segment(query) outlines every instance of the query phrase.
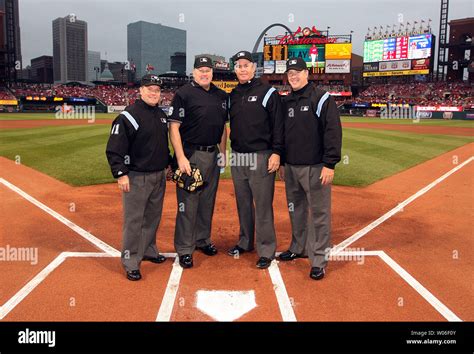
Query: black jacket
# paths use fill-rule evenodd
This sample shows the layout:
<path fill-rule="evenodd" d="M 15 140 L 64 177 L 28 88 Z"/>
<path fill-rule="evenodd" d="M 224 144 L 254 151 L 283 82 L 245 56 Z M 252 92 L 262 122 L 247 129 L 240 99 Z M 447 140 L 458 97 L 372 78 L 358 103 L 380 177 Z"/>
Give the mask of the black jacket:
<path fill-rule="evenodd" d="M 296 165 L 313 165 L 323 163 L 325 167 L 334 169 L 336 164 L 340 161 L 341 157 L 342 135 L 342 128 L 339 113 L 334 98 L 324 91 L 316 87 L 314 84 L 310 83 L 304 88 L 295 93 L 291 93 L 283 99 L 285 114 L 285 151 L 284 162 Z"/>
<path fill-rule="evenodd" d="M 237 85 L 230 94 L 230 125 L 231 131 L 230 136 L 232 149 L 240 153 L 244 153 L 255 152 L 265 150 L 270 150 L 279 155 L 283 155 L 284 145 L 284 122 L 283 107 L 279 96 L 276 90 L 270 85 L 262 83 L 259 79 L 253 79 L 247 83 Z"/>
<path fill-rule="evenodd" d="M 163 170 L 168 166 L 169 162 L 168 131 L 166 114 L 157 106 L 150 106 L 143 101 L 139 99 L 134 104 L 127 106 L 123 112 L 113 121 L 109 138 L 106 149 L 106 155 L 114 177 L 118 178 L 129 173 L 130 170 L 140 172 L 154 172 Z"/>

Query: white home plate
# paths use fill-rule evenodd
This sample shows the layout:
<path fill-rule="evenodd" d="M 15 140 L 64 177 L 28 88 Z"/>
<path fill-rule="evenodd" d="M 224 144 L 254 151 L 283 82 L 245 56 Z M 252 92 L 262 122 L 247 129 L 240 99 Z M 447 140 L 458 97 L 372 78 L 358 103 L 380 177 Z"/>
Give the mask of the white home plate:
<path fill-rule="evenodd" d="M 196 302 L 196 307 L 203 312 L 217 321 L 226 322 L 236 320 L 257 306 L 255 300 L 255 295 L 253 290 L 247 291 L 213 291 L 199 290 L 196 294 L 197 301 Z"/>

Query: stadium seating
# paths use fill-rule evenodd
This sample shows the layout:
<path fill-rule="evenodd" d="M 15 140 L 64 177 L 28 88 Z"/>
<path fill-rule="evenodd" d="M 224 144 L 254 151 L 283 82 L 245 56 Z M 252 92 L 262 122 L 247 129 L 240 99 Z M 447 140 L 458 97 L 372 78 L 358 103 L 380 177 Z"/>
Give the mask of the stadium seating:
<path fill-rule="evenodd" d="M 14 100 L 16 99 L 8 90 L 4 88 L 0 88 L 0 100 Z"/>
<path fill-rule="evenodd" d="M 474 88 L 463 83 L 452 83 L 439 82 L 435 83 L 422 83 L 394 84 L 372 85 L 355 98 L 353 102 L 383 103 L 381 102 L 400 103 L 404 103 L 427 106 L 436 105 L 459 106 L 471 106 L 474 102 Z"/>
<path fill-rule="evenodd" d="M 11 89 L 17 98 L 28 96 L 34 96 L 45 97 L 49 96 L 66 97 L 79 97 L 96 98 L 107 105 L 120 106 L 125 106 L 133 103 L 139 96 L 139 89 L 135 87 L 131 88 L 122 86 L 105 85 L 91 86 L 70 86 L 66 85 L 26 84 L 19 83 L 13 85 Z M 170 105 L 172 99 L 174 95 L 174 90 L 162 90 L 162 105 Z"/>
<path fill-rule="evenodd" d="M 381 103 L 426 105 L 470 106 L 474 105 L 474 87 L 461 83 L 447 83 L 443 82 L 427 83 L 416 82 L 404 84 L 383 84 L 371 85 L 356 97 L 335 96 L 337 104 L 355 102 Z M 124 106 L 131 104 L 139 97 L 139 91 L 137 87 L 130 87 L 109 85 L 87 86 L 78 86 L 16 83 L 10 89 L 17 98 L 27 96 L 89 97 L 98 99 L 107 105 Z M 175 89 L 163 89 L 161 94 L 162 100 L 161 105 L 166 106 L 170 105 L 174 95 Z M 331 92 L 350 91 L 351 88 L 340 85 L 331 85 L 329 86 L 318 86 L 322 89 Z M 0 93 L 0 99 L 13 99 L 15 98 L 4 88 Z M 276 86 L 282 96 L 290 92 L 290 86 Z"/>

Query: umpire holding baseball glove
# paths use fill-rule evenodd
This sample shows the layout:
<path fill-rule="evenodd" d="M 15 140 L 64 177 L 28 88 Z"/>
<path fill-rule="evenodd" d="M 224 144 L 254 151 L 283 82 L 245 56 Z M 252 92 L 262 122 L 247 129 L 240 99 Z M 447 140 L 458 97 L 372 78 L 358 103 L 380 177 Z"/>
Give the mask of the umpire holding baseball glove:
<path fill-rule="evenodd" d="M 308 81 L 308 71 L 305 61 L 300 58 L 292 58 L 287 61 L 287 74 L 289 82 L 292 88 L 292 92 L 284 98 L 285 112 L 285 164 L 280 169 L 280 177 L 285 180 L 286 193 L 292 229 L 292 241 L 288 250 L 280 254 L 279 259 L 283 261 L 290 261 L 297 258 L 305 258 L 309 256 L 311 264 L 310 278 L 317 280 L 324 278 L 331 242 L 331 185 L 333 180 L 335 167 L 341 158 L 342 131 L 339 113 L 334 98 Z"/>
<path fill-rule="evenodd" d="M 195 60 L 193 74 L 193 81 L 181 87 L 176 93 L 171 104 L 169 116 L 170 126 L 170 139 L 175 152 L 174 161 L 180 173 L 184 173 L 192 177 L 191 187 L 198 186 L 197 189 L 185 189 L 187 180 L 177 183 L 177 200 L 178 204 L 175 229 L 174 242 L 176 251 L 179 257 L 179 263 L 184 269 L 193 267 L 193 252 L 197 248 L 208 256 L 214 256 L 218 251 L 211 241 L 211 227 L 220 172 L 220 168 L 225 166 L 225 153 L 227 137 L 225 126 L 228 117 L 227 102 L 228 98 L 226 93 L 212 84 L 213 66 L 211 58 L 204 56 L 198 56 Z M 202 185 L 196 183 L 202 178 Z M 219 157 L 219 149 L 222 154 Z"/>
<path fill-rule="evenodd" d="M 162 82 L 158 76 L 147 74 L 141 80 L 140 94 L 141 98 L 131 105 L 127 106 L 113 122 L 106 149 L 106 153 L 113 175 L 118 181 L 118 187 L 122 191 L 124 216 L 123 235 L 123 243 L 121 260 L 129 280 L 135 281 L 141 279 L 140 265 L 143 260 L 155 263 L 161 263 L 165 261 L 165 257 L 159 254 L 156 245 L 156 233 L 161 219 L 166 183 L 166 170 L 169 164 L 167 115 L 158 107 Z"/>

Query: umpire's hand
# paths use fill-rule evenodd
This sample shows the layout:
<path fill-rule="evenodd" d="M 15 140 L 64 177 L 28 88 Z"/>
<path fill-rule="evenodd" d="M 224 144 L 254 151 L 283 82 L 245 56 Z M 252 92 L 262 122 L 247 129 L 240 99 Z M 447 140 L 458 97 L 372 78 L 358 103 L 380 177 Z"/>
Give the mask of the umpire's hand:
<path fill-rule="evenodd" d="M 189 160 L 185 157 L 181 157 L 183 158 L 178 158 L 178 166 L 180 170 L 190 176 L 191 176 L 191 168 Z"/>
<path fill-rule="evenodd" d="M 126 175 L 119 178 L 118 179 L 118 183 L 119 189 L 123 192 L 129 192 L 130 190 L 130 188 L 129 177 Z"/>
<path fill-rule="evenodd" d="M 269 159 L 268 162 L 268 173 L 273 173 L 277 171 L 280 165 L 280 156 L 277 154 L 272 154 Z"/>
<path fill-rule="evenodd" d="M 320 177 L 321 183 L 323 185 L 331 184 L 333 180 L 334 176 L 334 170 L 323 166 Z"/>

